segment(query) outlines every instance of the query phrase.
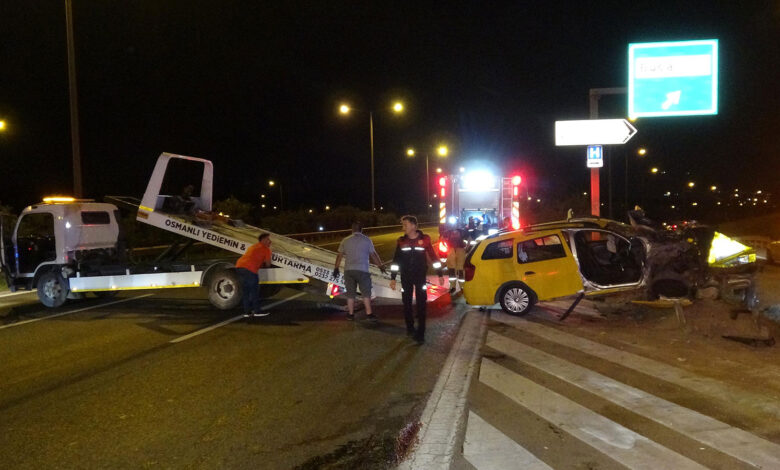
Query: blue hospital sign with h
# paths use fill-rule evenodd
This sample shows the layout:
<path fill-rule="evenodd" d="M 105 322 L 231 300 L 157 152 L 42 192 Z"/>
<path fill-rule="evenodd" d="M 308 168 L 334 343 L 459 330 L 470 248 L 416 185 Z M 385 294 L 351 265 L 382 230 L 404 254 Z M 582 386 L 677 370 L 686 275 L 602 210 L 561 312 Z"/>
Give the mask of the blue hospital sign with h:
<path fill-rule="evenodd" d="M 592 145 L 587 147 L 587 168 L 598 168 L 603 167 L 603 151 L 601 145 Z"/>

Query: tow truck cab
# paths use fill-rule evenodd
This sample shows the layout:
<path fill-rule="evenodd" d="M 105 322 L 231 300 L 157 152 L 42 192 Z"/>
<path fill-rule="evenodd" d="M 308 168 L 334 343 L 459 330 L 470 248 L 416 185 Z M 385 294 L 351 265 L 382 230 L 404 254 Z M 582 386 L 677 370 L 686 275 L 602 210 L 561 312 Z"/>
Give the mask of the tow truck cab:
<path fill-rule="evenodd" d="M 11 219 L 7 216 L 0 218 L 0 265 L 11 290 L 36 288 L 40 278 L 49 272 L 55 271 L 59 274 L 61 270 L 91 264 L 101 264 L 122 259 L 125 254 L 124 238 L 119 222 L 119 213 L 117 207 L 111 204 L 65 198 L 47 198 L 41 203 L 29 206 L 22 211 L 12 232 L 7 224 Z"/>

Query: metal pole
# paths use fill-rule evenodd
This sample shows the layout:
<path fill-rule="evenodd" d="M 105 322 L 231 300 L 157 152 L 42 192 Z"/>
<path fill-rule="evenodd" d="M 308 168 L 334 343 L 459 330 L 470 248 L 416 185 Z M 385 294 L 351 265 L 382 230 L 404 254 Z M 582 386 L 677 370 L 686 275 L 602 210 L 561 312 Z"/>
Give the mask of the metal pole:
<path fill-rule="evenodd" d="M 623 148 L 624 155 L 625 167 L 625 187 L 624 200 L 626 214 L 628 211 L 628 185 L 629 172 L 628 169 L 628 152 Z"/>
<path fill-rule="evenodd" d="M 71 0 L 65 0 L 68 65 L 70 108 L 72 151 L 73 167 L 74 196 L 78 198 L 83 197 L 82 176 L 81 167 L 78 111 L 77 88 L 75 57 L 75 50 L 73 32 L 73 26 Z"/>
<path fill-rule="evenodd" d="M 597 217 L 600 217 L 600 189 L 599 168 L 591 168 L 591 214 Z M 598 102 L 599 96 L 597 90 L 591 89 L 589 93 L 590 119 L 598 119 Z"/>
<path fill-rule="evenodd" d="M 374 211 L 375 209 L 375 192 L 374 169 L 374 151 L 373 112 L 371 111 L 369 112 L 370 120 L 370 141 L 371 173 L 371 210 Z"/>
<path fill-rule="evenodd" d="M 613 214 L 613 196 L 612 173 L 611 150 L 608 146 L 606 153 L 606 164 L 608 168 L 608 200 L 609 210 L 608 214 L 610 219 L 614 219 Z"/>
<path fill-rule="evenodd" d="M 429 182 L 430 178 L 429 173 L 429 155 L 426 151 L 426 205 L 427 203 L 426 212 L 429 213 L 430 211 L 430 199 Z"/>

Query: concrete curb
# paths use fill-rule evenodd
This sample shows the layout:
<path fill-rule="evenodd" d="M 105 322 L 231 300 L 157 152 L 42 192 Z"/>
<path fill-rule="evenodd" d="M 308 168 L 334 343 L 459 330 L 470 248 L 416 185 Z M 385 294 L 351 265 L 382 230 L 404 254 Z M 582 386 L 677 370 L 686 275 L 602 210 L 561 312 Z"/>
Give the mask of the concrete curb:
<path fill-rule="evenodd" d="M 408 459 L 398 465 L 399 470 L 424 469 L 449 469 L 456 457 L 460 455 L 465 432 L 468 392 L 472 377 L 477 367 L 479 355 L 479 348 L 485 333 L 487 316 L 475 310 L 466 313 L 465 318 L 420 419 L 421 427 L 418 436 L 418 444 Z"/>

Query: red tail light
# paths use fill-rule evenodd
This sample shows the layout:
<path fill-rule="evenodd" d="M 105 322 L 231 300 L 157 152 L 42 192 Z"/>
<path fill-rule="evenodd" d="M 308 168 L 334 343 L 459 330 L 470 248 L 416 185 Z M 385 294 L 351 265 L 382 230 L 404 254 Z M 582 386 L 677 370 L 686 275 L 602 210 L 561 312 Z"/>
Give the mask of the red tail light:
<path fill-rule="evenodd" d="M 447 253 L 448 251 L 448 246 L 445 241 L 440 241 L 439 244 L 439 249 L 440 253 Z"/>

